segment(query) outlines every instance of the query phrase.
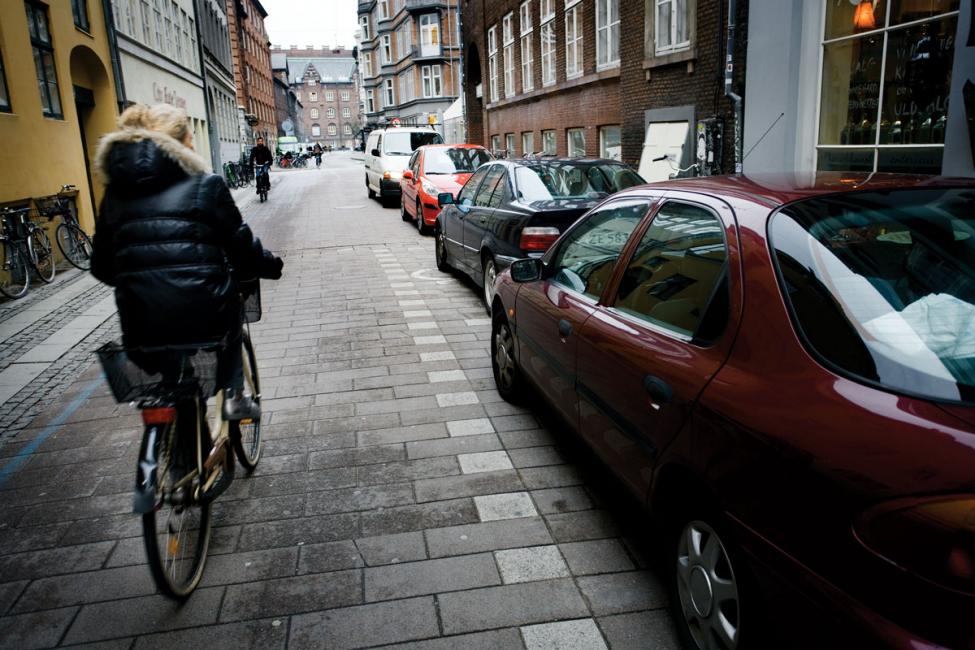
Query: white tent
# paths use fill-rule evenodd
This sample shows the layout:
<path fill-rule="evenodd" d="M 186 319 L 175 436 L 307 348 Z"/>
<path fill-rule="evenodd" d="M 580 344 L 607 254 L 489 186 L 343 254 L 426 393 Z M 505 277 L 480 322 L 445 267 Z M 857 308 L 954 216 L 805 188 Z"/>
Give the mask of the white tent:
<path fill-rule="evenodd" d="M 443 112 L 444 134 L 445 142 L 449 144 L 457 144 L 466 142 L 466 135 L 465 131 L 463 103 L 462 98 L 458 98 Z"/>

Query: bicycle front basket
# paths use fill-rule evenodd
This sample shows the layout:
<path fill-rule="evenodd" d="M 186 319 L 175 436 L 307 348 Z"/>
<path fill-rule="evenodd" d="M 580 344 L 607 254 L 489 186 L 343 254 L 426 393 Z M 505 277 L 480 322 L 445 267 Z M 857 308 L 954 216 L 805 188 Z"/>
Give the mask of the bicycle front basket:
<path fill-rule="evenodd" d="M 243 302 L 243 321 L 247 323 L 254 323 L 259 321 L 262 316 L 262 306 L 259 280 L 250 280 L 240 282 L 240 289 Z"/>
<path fill-rule="evenodd" d="M 37 212 L 39 216 L 50 219 L 60 215 L 66 215 L 70 213 L 70 199 L 66 197 L 54 195 L 52 196 L 35 198 L 34 202 L 37 208 Z"/>
<path fill-rule="evenodd" d="M 136 348 L 127 348 L 113 341 L 104 345 L 96 351 L 107 381 L 116 400 L 121 403 L 150 398 L 170 398 L 175 396 L 200 394 L 204 397 L 209 397 L 216 393 L 218 357 L 223 344 Z"/>

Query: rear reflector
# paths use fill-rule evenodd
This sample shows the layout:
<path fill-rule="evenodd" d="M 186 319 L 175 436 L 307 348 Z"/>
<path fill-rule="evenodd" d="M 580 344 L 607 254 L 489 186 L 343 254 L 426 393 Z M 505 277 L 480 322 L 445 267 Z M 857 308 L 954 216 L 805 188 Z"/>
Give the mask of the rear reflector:
<path fill-rule="evenodd" d="M 141 411 L 143 422 L 147 425 L 156 425 L 172 423 L 176 420 L 177 411 L 175 407 L 156 407 L 152 408 L 146 408 Z"/>
<path fill-rule="evenodd" d="M 559 229 L 552 227 L 527 227 L 522 230 L 520 241 L 520 249 L 527 251 L 545 251 L 557 240 L 560 235 Z"/>

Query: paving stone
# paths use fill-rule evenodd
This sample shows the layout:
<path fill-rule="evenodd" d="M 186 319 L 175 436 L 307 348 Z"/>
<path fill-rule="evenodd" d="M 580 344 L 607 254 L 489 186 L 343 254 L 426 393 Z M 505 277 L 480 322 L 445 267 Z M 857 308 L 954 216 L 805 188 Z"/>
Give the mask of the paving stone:
<path fill-rule="evenodd" d="M 294 575 L 300 548 L 281 548 L 241 553 L 219 554 L 208 558 L 201 585 L 210 586 L 257 581 L 290 576 Z M 136 567 L 144 573 L 149 573 L 142 567 Z"/>
<path fill-rule="evenodd" d="M 369 602 L 462 590 L 501 584 L 494 558 L 489 554 L 478 555 L 429 560 L 369 568 L 365 569 L 365 600 Z"/>
<path fill-rule="evenodd" d="M 423 362 L 440 361 L 453 360 L 456 358 L 453 352 L 449 351 L 440 351 L 436 352 L 424 352 L 420 353 L 420 360 Z"/>
<path fill-rule="evenodd" d="M 458 474 L 460 470 L 456 457 L 450 456 L 407 460 L 360 467 L 358 472 L 359 480 L 359 485 L 368 485 L 434 478 Z"/>
<path fill-rule="evenodd" d="M 608 648 L 600 631 L 592 618 L 546 623 L 522 627 L 521 630 L 527 650 L 599 650 Z"/>
<path fill-rule="evenodd" d="M 611 646 L 615 650 L 643 650 L 649 648 L 656 650 L 680 650 L 682 646 L 669 613 L 665 610 L 644 611 L 604 617 L 599 619 L 599 624 Z"/>
<path fill-rule="evenodd" d="M 305 493 L 314 490 L 333 489 L 356 486 L 356 473 L 354 468 L 343 467 L 264 477 L 259 475 L 251 480 L 251 494 L 255 497 Z"/>
<path fill-rule="evenodd" d="M 406 453 L 409 458 L 423 458 L 500 450 L 502 445 L 495 434 L 466 436 L 458 438 L 442 439 L 427 441 L 417 441 L 406 443 Z"/>
<path fill-rule="evenodd" d="M 572 465 L 552 465 L 544 467 L 531 467 L 521 470 L 521 475 L 528 489 L 538 489 L 582 485 L 584 481 L 579 473 Z"/>
<path fill-rule="evenodd" d="M 618 573 L 581 577 L 577 581 L 580 589 L 587 599 L 593 612 L 597 615 L 613 614 L 646 609 L 664 608 L 668 602 L 666 589 L 654 575 L 647 571 L 634 571 L 636 572 Z"/>
<path fill-rule="evenodd" d="M 26 650 L 30 649 L 55 647 L 58 643 L 78 609 L 74 607 L 7 616 L 0 619 L 0 641 L 4 647 Z"/>
<path fill-rule="evenodd" d="M 494 451 L 459 455 L 458 460 L 461 470 L 465 474 L 471 474 L 485 472 L 513 469 L 512 463 L 505 451 Z"/>
<path fill-rule="evenodd" d="M 466 391 L 453 393 L 443 393 L 435 395 L 438 406 L 443 407 L 459 406 L 476 404 L 480 401 L 474 392 Z"/>
<path fill-rule="evenodd" d="M 569 570 L 557 547 L 553 545 L 495 551 L 494 554 L 503 580 L 505 584 L 570 577 Z"/>
<path fill-rule="evenodd" d="M 33 581 L 30 586 L 20 598 L 12 611 L 18 613 L 46 609 L 52 609 L 83 604 L 87 602 L 94 602 L 154 594 L 156 588 L 146 567 L 125 567 L 84 573 L 57 576 Z"/>
<path fill-rule="evenodd" d="M 440 501 L 392 508 L 362 514 L 361 531 L 364 536 L 384 535 L 457 525 L 477 521 L 476 509 L 471 499 L 456 499 L 448 501 Z"/>
<path fill-rule="evenodd" d="M 569 618 L 588 616 L 588 609 L 570 579 L 555 580 L 509 585 L 443 594 L 438 596 L 444 633 L 450 634 Z"/>
<path fill-rule="evenodd" d="M 479 418 L 470 420 L 452 421 L 446 423 L 449 435 L 453 437 L 462 436 L 470 436 L 495 432 L 490 419 L 484 418 Z"/>
<path fill-rule="evenodd" d="M 363 538 L 354 541 L 367 566 L 375 566 L 427 559 L 426 549 L 422 532 L 409 532 L 397 534 Z"/>
<path fill-rule="evenodd" d="M 450 527 L 425 531 L 429 553 L 431 558 L 478 553 L 488 551 L 552 543 L 552 538 L 543 522 L 540 518 L 524 518 Z"/>
<path fill-rule="evenodd" d="M 361 569 L 327 573 L 313 574 L 246 584 L 229 586 L 220 613 L 220 621 L 224 622 L 272 616 L 284 616 L 321 609 L 347 606 L 362 603 L 362 582 Z"/>
<path fill-rule="evenodd" d="M 619 540 L 613 539 L 598 540 L 561 544 L 560 548 L 573 574 L 578 576 L 627 571 L 632 571 L 635 567 Z"/>
<path fill-rule="evenodd" d="M 527 413 L 522 414 L 496 417 L 491 419 L 496 431 L 501 432 L 529 430 L 537 429 L 538 424 L 534 417 Z"/>
<path fill-rule="evenodd" d="M 413 488 L 407 483 L 348 488 L 344 489 L 309 493 L 305 507 L 305 515 L 315 515 L 372 510 L 380 508 L 410 504 L 414 502 Z"/>
<path fill-rule="evenodd" d="M 352 607 L 296 616 L 292 620 L 289 647 L 299 650 L 325 648 L 345 649 L 426 638 L 439 634 L 436 610 L 432 596 Z"/>
<path fill-rule="evenodd" d="M 434 479 L 418 480 L 413 484 L 418 502 L 422 502 L 446 499 L 454 497 L 471 496 L 520 490 L 524 487 L 516 471 L 511 470 L 496 472 L 487 472 Z"/>
<path fill-rule="evenodd" d="M 208 650 L 232 645 L 235 650 L 272 650 L 286 647 L 288 627 L 284 619 L 265 619 L 261 620 L 210 626 L 144 636 L 136 640 L 133 650 L 169 650 L 176 648 L 191 650 Z"/>
<path fill-rule="evenodd" d="M 357 432 L 359 446 L 390 444 L 420 440 L 424 440 L 447 437 L 446 427 L 441 423 L 436 422 L 432 423 L 423 423 L 400 427 Z"/>
<path fill-rule="evenodd" d="M 332 541 L 354 537 L 356 533 L 359 521 L 359 514 L 338 514 L 336 515 L 308 517 L 301 519 L 258 523 L 244 525 L 238 547 L 242 551 L 308 544 Z"/>
<path fill-rule="evenodd" d="M 590 510 L 578 512 L 553 514 L 545 517 L 552 531 L 553 535 L 559 543 L 614 537 L 619 535 L 619 529 L 614 519 L 608 512 L 600 510 Z"/>
<path fill-rule="evenodd" d="M 488 495 L 475 497 L 474 499 L 481 521 L 490 521 L 523 517 L 536 517 L 538 513 L 528 493 L 524 492 L 509 493 Z"/>
<path fill-rule="evenodd" d="M 498 433 L 506 449 L 510 449 L 541 446 L 554 444 L 555 439 L 548 431 L 541 429 L 531 429 L 529 430 L 523 430 L 500 432 Z"/>
<path fill-rule="evenodd" d="M 0 616 L 6 613 L 17 599 L 29 582 L 26 579 L 21 581 L 0 583 Z"/>
<path fill-rule="evenodd" d="M 439 422 L 443 423 L 453 420 L 479 418 L 485 417 L 484 407 L 480 404 L 470 404 L 461 406 L 439 407 L 401 413 L 400 418 L 404 425 L 422 424 Z"/>
<path fill-rule="evenodd" d="M 101 567 L 114 546 L 114 542 L 97 542 L 99 543 L 85 544 L 0 556 L 0 575 L 7 581 L 26 579 L 35 579 L 54 575 L 90 571 Z"/>
<path fill-rule="evenodd" d="M 517 468 L 529 468 L 562 464 L 566 461 L 555 447 L 548 446 L 544 447 L 521 448 L 509 450 L 509 456 L 513 464 Z"/>
<path fill-rule="evenodd" d="M 213 509 L 212 514 L 214 525 L 221 526 L 297 517 L 302 515 L 305 509 L 305 494 L 297 494 L 278 497 L 256 498 L 252 497 L 233 500 L 233 506 Z M 234 486 L 253 486 L 254 481 L 235 481 Z M 139 526 L 139 520 L 129 515 L 128 519 Z M 260 466 L 263 471 L 264 458 Z M 247 497 L 247 493 L 242 496 Z"/>
<path fill-rule="evenodd" d="M 352 540 L 342 540 L 342 541 L 320 544 L 304 545 L 300 547 L 300 554 L 297 573 L 301 574 L 310 573 L 321 573 L 345 569 L 360 568 L 364 564 L 356 545 Z"/>
<path fill-rule="evenodd" d="M 453 650 L 459 648 L 466 650 L 520 650 L 524 648 L 519 630 L 515 628 L 502 629 L 462 635 L 443 637 L 421 641 L 377 647 L 375 650 Z"/>
<path fill-rule="evenodd" d="M 542 514 L 550 514 L 592 509 L 594 505 L 592 500 L 582 487 L 564 487 L 531 491 L 531 495 Z"/>
<path fill-rule="evenodd" d="M 458 381 L 466 381 L 467 379 L 463 370 L 448 370 L 446 371 L 431 371 L 427 373 L 430 383 L 436 383 Z"/>
<path fill-rule="evenodd" d="M 395 444 L 391 445 L 379 445 L 362 448 L 342 449 L 313 452 L 308 457 L 309 469 L 313 470 L 327 468 L 366 465 L 403 460 L 405 456 L 405 451 L 402 444 Z"/>

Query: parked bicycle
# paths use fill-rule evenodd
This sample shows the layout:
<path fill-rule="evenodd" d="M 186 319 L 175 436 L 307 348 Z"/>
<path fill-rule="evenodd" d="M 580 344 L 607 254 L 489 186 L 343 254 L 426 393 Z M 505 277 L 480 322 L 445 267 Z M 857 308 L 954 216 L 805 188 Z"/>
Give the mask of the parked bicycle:
<path fill-rule="evenodd" d="M 2 270 L 0 270 L 0 292 L 12 299 L 20 298 L 28 292 L 30 283 L 30 274 L 24 263 L 32 267 L 39 278 L 46 283 L 52 282 L 56 272 L 55 263 L 51 242 L 44 229 L 28 218 L 30 208 L 8 208 L 0 210 L 0 220 L 3 224 L 2 245 Z"/>
<path fill-rule="evenodd" d="M 90 269 L 90 261 L 92 250 L 92 242 L 90 238 L 80 226 L 69 195 L 76 191 L 76 186 L 70 185 L 63 185 L 57 194 L 34 199 L 39 216 L 52 220 L 60 215 L 62 221 L 58 226 L 55 233 L 58 246 L 65 259 L 79 269 L 86 270 Z"/>
<path fill-rule="evenodd" d="M 230 162 L 224 164 L 224 178 L 229 188 L 234 189 L 241 187 L 239 174 L 238 173 L 236 163 Z"/>
<path fill-rule="evenodd" d="M 172 598 L 185 599 L 195 590 L 203 574 L 210 540 L 212 502 L 233 482 L 236 459 L 249 473 L 257 466 L 262 448 L 260 420 L 247 419 L 234 422 L 223 419 L 223 391 L 216 391 L 217 360 L 224 344 L 146 348 L 126 348 L 115 342 L 102 346 L 97 352 L 114 397 L 120 402 L 137 401 L 145 425 L 137 467 L 134 512 L 141 515 L 145 547 L 151 573 L 159 589 Z M 260 401 L 259 374 L 248 325 L 244 326 L 242 351 L 245 386 L 256 403 Z M 256 322 L 261 316 L 259 280 L 243 284 L 244 323 Z M 212 420 L 207 418 L 207 399 L 217 393 Z"/>

